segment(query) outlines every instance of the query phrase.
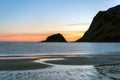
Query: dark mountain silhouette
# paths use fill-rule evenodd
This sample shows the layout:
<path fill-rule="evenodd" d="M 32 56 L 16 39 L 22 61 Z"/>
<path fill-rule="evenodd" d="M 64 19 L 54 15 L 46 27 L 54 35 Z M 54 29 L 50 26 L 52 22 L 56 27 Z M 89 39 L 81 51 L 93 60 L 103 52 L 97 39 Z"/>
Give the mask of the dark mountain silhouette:
<path fill-rule="evenodd" d="M 117 6 L 116 6 L 107 10 L 108 11 L 102 11 L 98 12 L 98 13 L 94 18 L 91 24 L 89 29 L 86 31 L 84 35 L 81 39 L 77 40 L 77 42 L 120 42 L 120 5 L 119 5 Z"/>
<path fill-rule="evenodd" d="M 46 37 L 48 38 L 44 41 L 41 42 L 67 42 L 63 36 L 59 33 L 57 34 L 56 34 Z"/>

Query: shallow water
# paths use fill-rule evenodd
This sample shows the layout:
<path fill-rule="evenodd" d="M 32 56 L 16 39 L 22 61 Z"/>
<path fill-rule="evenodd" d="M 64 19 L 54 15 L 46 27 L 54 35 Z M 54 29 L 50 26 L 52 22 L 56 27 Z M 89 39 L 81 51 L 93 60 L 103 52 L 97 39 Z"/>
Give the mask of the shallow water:
<path fill-rule="evenodd" d="M 84 66 L 73 66 L 67 65 L 69 66 L 59 65 L 55 65 L 54 67 L 45 69 L 35 70 L 18 71 L 1 71 L 0 74 L 0 80 L 102 80 L 106 79 L 104 80 L 109 80 L 109 78 L 104 76 L 104 75 L 99 74 L 94 67 L 94 66 L 91 65 L 87 66 L 88 65 Z M 98 77 L 102 77 L 102 79 L 100 78 Z"/>

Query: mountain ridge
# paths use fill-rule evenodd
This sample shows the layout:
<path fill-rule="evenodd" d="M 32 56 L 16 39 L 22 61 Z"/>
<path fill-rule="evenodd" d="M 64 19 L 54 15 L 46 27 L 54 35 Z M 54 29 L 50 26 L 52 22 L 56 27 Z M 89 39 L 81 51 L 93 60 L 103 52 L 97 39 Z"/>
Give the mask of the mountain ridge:
<path fill-rule="evenodd" d="M 85 33 L 82 38 L 79 39 L 75 42 L 120 42 L 120 5 L 110 8 L 106 11 L 99 11 L 95 17 L 94 17 L 92 22 L 89 28 Z"/>

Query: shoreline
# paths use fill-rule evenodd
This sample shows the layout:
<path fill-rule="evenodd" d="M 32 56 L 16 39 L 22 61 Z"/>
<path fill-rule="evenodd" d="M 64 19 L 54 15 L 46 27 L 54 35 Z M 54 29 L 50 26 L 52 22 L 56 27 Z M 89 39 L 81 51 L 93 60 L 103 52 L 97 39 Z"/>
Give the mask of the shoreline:
<path fill-rule="evenodd" d="M 26 60 L 30 61 L 28 60 L 32 61 L 39 60 L 54 61 L 59 61 L 59 58 L 62 58 L 61 62 L 63 60 L 74 61 L 78 62 L 79 61 L 86 61 L 87 62 L 91 60 L 92 61 L 105 61 L 112 62 L 110 61 L 114 62 L 113 61 L 115 62 L 120 60 L 120 55 L 116 54 L 109 55 L 97 54 L 99 55 L 95 54 L 78 54 L 80 55 L 76 54 L 71 54 L 67 55 L 27 55 L 21 56 L 23 55 L 19 56 L 0 56 L 0 62 L 5 61 L 15 61 L 13 60 L 26 61 Z"/>
<path fill-rule="evenodd" d="M 42 55 L 36 56 L 36 55 L 34 56 L 16 56 L 12 57 L 14 56 L 4 57 L 6 56 L 2 57 L 0 55 L 0 70 L 4 70 L 2 69 L 7 70 L 7 69 L 9 70 L 14 70 L 14 68 L 16 69 L 15 70 L 24 69 L 28 70 L 29 69 L 33 69 L 31 68 L 35 69 L 36 66 L 36 69 L 41 69 L 41 66 L 44 66 L 42 67 L 43 69 L 45 65 L 45 68 L 51 66 L 50 64 L 55 65 L 100 65 L 113 63 L 117 62 L 115 63 L 120 63 L 120 55 L 111 55 L 113 56 L 109 55 L 111 56 L 107 55 L 44 55 L 40 56 Z M 16 66 L 16 67 L 13 68 L 11 69 L 11 66 Z M 7 66 L 7 68 L 3 67 L 6 66 Z M 28 65 L 28 68 L 27 67 Z M 26 68 L 23 68 L 24 67 Z"/>

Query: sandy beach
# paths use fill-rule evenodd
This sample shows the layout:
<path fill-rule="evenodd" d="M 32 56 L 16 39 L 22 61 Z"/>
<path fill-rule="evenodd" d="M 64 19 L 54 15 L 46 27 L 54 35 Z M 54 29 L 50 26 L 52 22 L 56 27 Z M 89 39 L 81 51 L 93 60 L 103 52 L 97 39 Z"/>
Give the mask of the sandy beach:
<path fill-rule="evenodd" d="M 29 67 L 36 65 L 37 70 L 38 69 L 42 67 L 41 66 L 45 65 L 43 66 L 47 67 L 45 66 L 51 66 L 48 64 L 59 65 L 97 65 L 108 64 L 115 63 L 119 63 L 120 59 L 120 55 L 35 55 L 35 56 L 34 55 L 30 56 L 5 56 L 0 57 L 0 70 L 10 70 L 8 69 L 13 70 L 10 67 L 11 66 L 16 67 L 16 71 L 17 69 L 17 65 L 19 66 L 18 69 L 19 70 L 22 68 L 20 67 L 30 66 L 24 69 L 29 69 Z M 8 67 L 9 65 L 9 69 L 5 68 L 7 67 Z M 40 67 L 38 67 L 39 65 Z M 2 67 L 3 66 L 5 67 Z"/>
<path fill-rule="evenodd" d="M 38 77 L 42 78 L 44 80 L 52 80 L 52 78 L 55 79 L 59 80 L 65 78 L 67 77 L 68 80 L 71 79 L 72 76 L 75 80 L 79 80 L 81 76 L 81 80 L 90 80 L 94 79 L 99 80 L 119 80 L 120 78 L 120 55 L 51 55 L 53 56 L 47 55 L 38 55 L 36 56 L 24 56 L 8 57 L 10 56 L 4 57 L 0 57 L 0 75 L 2 79 L 3 80 L 8 80 L 9 77 L 10 78 L 14 77 L 15 79 L 12 80 L 16 80 L 16 79 L 15 75 L 13 77 L 11 72 L 16 72 L 13 74 L 24 76 L 22 77 L 24 78 L 26 74 L 27 76 L 28 77 L 33 74 L 35 75 L 36 73 L 36 77 L 34 78 Z M 62 76 L 59 78 L 56 77 L 60 75 Z M 4 78 L 4 76 L 8 77 L 8 78 Z M 21 79 L 24 80 L 26 80 L 25 79 Z M 65 75 L 66 75 L 66 77 L 64 76 Z M 11 73 L 11 77 L 10 75 Z M 45 76 L 46 74 L 46 78 Z M 78 77 L 79 75 L 79 79 Z M 31 78 L 30 80 L 32 80 Z M 8 75 L 10 76 L 7 76 Z M 71 77 L 70 76 L 71 74 Z M 48 78 L 49 77 L 51 78 Z"/>

